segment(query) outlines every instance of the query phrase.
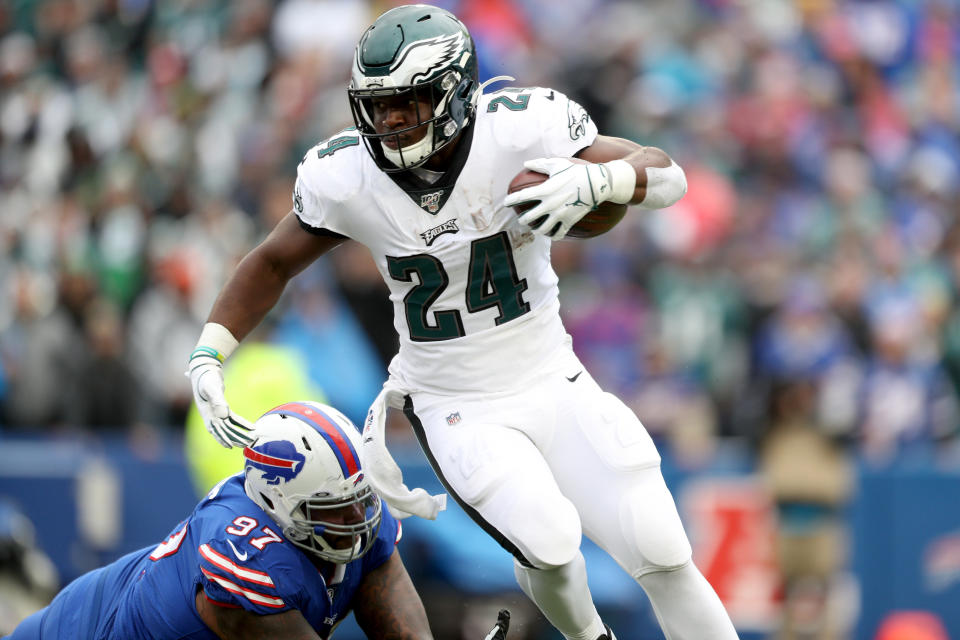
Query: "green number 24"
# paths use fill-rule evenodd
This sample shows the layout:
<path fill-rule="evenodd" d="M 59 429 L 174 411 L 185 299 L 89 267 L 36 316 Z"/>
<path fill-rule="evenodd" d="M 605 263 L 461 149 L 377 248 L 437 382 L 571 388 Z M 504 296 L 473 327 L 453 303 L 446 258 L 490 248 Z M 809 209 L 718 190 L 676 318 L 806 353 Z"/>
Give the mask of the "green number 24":
<path fill-rule="evenodd" d="M 519 278 L 506 232 L 472 241 L 466 292 L 466 308 L 471 314 L 495 306 L 499 311 L 494 323 L 501 325 L 530 311 L 530 304 L 523 299 L 523 293 L 528 287 L 526 280 Z M 404 282 L 412 282 L 415 273 L 419 282 L 404 297 L 404 306 L 411 341 L 440 341 L 465 336 L 461 313 L 455 309 L 432 312 L 434 323 L 428 320 L 429 307 L 438 299 L 449 283 L 449 277 L 438 259 L 430 254 L 418 254 L 399 258 L 387 256 L 388 271 L 393 279 Z"/>

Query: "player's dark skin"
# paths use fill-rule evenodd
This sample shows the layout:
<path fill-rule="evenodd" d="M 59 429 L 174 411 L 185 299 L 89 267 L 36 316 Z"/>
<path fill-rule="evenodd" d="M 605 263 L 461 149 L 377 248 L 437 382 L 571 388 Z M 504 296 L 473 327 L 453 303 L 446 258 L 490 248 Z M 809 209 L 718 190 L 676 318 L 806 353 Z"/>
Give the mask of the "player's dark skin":
<path fill-rule="evenodd" d="M 382 640 L 431 640 L 432 636 L 424 607 L 398 553 L 395 549 L 389 559 L 382 565 L 365 576 L 352 602 L 355 619 L 368 638 Z M 319 640 L 319 636 L 297 609 L 270 615 L 257 615 L 242 609 L 213 604 L 200 589 L 195 596 L 196 609 L 204 623 L 222 640 Z"/>
<path fill-rule="evenodd" d="M 317 259 L 343 242 L 343 238 L 309 233 L 300 226 L 295 213 L 291 210 L 275 227 L 265 240 L 243 258 L 221 291 L 207 321 L 223 325 L 239 340 L 243 340 L 262 320 L 275 305 L 288 282 Z M 576 154 L 580 159 L 599 164 L 620 158 L 628 161 L 637 171 L 636 189 L 629 204 L 637 204 L 646 197 L 646 167 L 668 167 L 672 161 L 666 153 L 656 147 L 645 147 L 626 139 L 598 135 L 594 143 Z M 432 106 L 427 102 L 413 101 L 401 95 L 383 99 L 374 104 L 374 121 L 378 134 L 410 127 L 430 117 Z M 433 170 L 442 170 L 448 163 L 458 144 L 454 141 L 435 154 L 423 167 Z M 406 144 L 412 144 L 418 140 L 411 137 Z"/>

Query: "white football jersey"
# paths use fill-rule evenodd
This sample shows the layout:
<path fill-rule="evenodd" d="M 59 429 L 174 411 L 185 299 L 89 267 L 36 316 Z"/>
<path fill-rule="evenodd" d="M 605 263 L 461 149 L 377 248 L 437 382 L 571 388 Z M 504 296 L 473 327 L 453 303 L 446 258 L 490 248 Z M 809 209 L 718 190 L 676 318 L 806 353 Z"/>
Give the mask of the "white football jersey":
<path fill-rule="evenodd" d="M 294 212 L 308 228 L 332 230 L 367 246 L 390 290 L 401 348 L 389 367 L 392 378 L 406 389 L 440 392 L 512 390 L 570 341 L 559 319 L 557 277 L 550 263 L 551 241 L 518 222 L 516 212 L 501 205 L 513 176 L 523 169 L 524 161 L 540 157 L 568 157 L 594 142 L 598 129 L 581 106 L 555 90 L 506 88 L 480 98 L 470 147 L 461 151 L 448 172 L 435 185 L 379 170 L 355 130 L 346 129 L 311 149 L 300 164 L 294 194 Z"/>

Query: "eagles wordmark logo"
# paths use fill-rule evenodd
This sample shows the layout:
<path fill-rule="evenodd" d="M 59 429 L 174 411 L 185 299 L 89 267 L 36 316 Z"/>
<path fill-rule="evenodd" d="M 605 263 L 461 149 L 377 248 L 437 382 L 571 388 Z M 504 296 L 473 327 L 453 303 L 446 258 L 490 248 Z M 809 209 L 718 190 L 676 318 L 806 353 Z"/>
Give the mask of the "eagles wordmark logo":
<path fill-rule="evenodd" d="M 444 222 L 444 223 L 419 234 L 429 247 L 437 237 L 445 233 L 456 233 L 460 230 L 455 219 L 451 219 Z"/>

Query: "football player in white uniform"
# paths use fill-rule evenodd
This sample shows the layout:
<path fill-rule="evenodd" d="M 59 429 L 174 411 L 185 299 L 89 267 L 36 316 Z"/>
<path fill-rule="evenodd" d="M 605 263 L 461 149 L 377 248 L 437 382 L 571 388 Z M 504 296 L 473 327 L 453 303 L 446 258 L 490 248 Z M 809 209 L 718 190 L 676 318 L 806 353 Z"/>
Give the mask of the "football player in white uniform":
<path fill-rule="evenodd" d="M 422 4 L 388 10 L 364 33 L 358 45 L 348 95 L 356 124 L 309 149 L 298 169 L 292 211 L 241 262 L 220 293 L 189 363 L 195 398 L 212 434 L 225 446 L 244 445 L 252 436 L 249 423 L 231 412 L 223 396 L 222 361 L 274 306 L 289 279 L 347 238 L 367 246 L 390 290 L 400 342 L 385 389 L 371 410 L 364 433 L 364 465 L 392 508 L 435 517 L 436 509 L 401 497 L 399 474 L 376 473 L 376 467 L 391 470 L 376 450 L 386 403 L 403 409 L 439 479 L 466 512 L 514 557 L 517 583 L 568 640 L 613 639 L 591 600 L 580 543 L 585 532 L 646 589 L 667 638 L 674 640 L 724 640 L 738 637 L 718 597 L 691 561 L 691 548 L 659 468 L 660 457 L 640 421 L 619 399 L 601 390 L 575 356 L 559 315 L 557 278 L 550 262 L 550 246 L 591 209 L 605 201 L 659 208 L 671 205 L 687 191 L 683 171 L 661 150 L 601 135 L 583 108 L 557 91 L 543 88 L 510 88 L 483 95 L 472 39 L 463 24 L 447 11 Z M 544 183 L 505 196 L 511 179 L 524 167 L 550 175 Z M 510 207 L 529 200 L 540 203 L 520 217 Z"/>

